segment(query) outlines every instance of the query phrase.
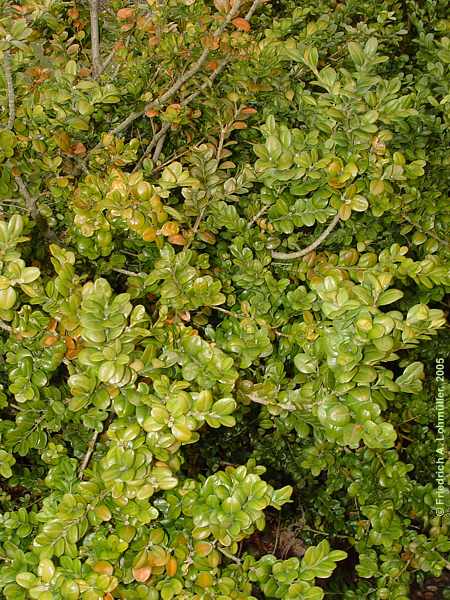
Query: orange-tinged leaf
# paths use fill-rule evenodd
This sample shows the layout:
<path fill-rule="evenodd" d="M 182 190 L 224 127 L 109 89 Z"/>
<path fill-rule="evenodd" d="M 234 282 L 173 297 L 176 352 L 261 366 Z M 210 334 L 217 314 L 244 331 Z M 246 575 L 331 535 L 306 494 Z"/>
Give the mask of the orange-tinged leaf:
<path fill-rule="evenodd" d="M 186 244 L 186 240 L 183 235 L 179 234 L 175 235 L 173 235 L 169 237 L 168 236 L 168 240 L 171 244 L 176 245 L 184 245 Z"/>
<path fill-rule="evenodd" d="M 160 546 L 153 546 L 151 550 L 148 552 L 148 556 L 149 562 L 153 567 L 165 567 L 169 558 L 167 553 L 165 549 Z"/>
<path fill-rule="evenodd" d="M 48 347 L 52 346 L 56 344 L 59 338 L 53 335 L 48 335 L 43 339 L 42 343 L 44 347 Z"/>
<path fill-rule="evenodd" d="M 150 577 L 152 572 L 152 568 L 149 566 L 145 566 L 138 568 L 134 568 L 132 571 L 135 581 L 143 583 L 147 581 Z"/>
<path fill-rule="evenodd" d="M 151 242 L 155 240 L 157 236 L 156 228 L 151 226 L 145 229 L 142 233 L 142 237 L 144 241 Z"/>
<path fill-rule="evenodd" d="M 220 44 L 219 38 L 212 35 L 208 35 L 203 39 L 203 43 L 204 47 L 209 49 L 212 50 L 218 49 Z"/>
<path fill-rule="evenodd" d="M 235 27 L 240 30 L 245 32 L 249 32 L 251 28 L 250 23 L 245 19 L 241 17 L 238 17 L 234 19 L 233 18 L 232 22 Z"/>
<path fill-rule="evenodd" d="M 194 110 L 190 109 L 188 115 L 189 113 L 189 117 L 194 119 L 200 117 L 202 114 L 201 110 L 197 109 Z"/>
<path fill-rule="evenodd" d="M 111 576 L 113 573 L 113 566 L 108 561 L 102 560 L 98 560 L 93 566 L 93 570 L 97 573 Z"/>
<path fill-rule="evenodd" d="M 76 142 L 71 148 L 72 153 L 75 155 L 82 155 L 86 154 L 86 148 L 84 144 L 80 142 Z"/>
<path fill-rule="evenodd" d="M 65 338 L 66 347 L 71 350 L 75 349 L 76 345 L 74 340 L 75 339 L 69 336 L 65 336 L 64 340 Z"/>
<path fill-rule="evenodd" d="M 213 547 L 211 543 L 209 542 L 199 541 L 195 543 L 194 547 L 195 553 L 202 557 L 206 556 L 212 551 Z"/>
<path fill-rule="evenodd" d="M 51 319 L 51 320 L 47 328 L 49 332 L 50 331 L 55 332 L 58 324 L 58 321 L 55 319 Z"/>
<path fill-rule="evenodd" d="M 177 112 L 181 109 L 181 105 L 178 103 L 173 103 L 169 105 L 168 106 L 166 110 L 171 110 Z"/>
<path fill-rule="evenodd" d="M 247 126 L 245 122 L 241 121 L 235 121 L 233 125 L 233 129 L 243 129 L 247 128 Z"/>
<path fill-rule="evenodd" d="M 150 47 L 154 47 L 160 44 L 160 37 L 156 35 L 153 36 L 150 36 L 148 42 Z"/>
<path fill-rule="evenodd" d="M 137 23 L 137 28 L 142 31 L 153 32 L 155 28 L 154 24 L 150 21 L 148 16 L 141 15 L 137 17 L 136 25 Z"/>
<path fill-rule="evenodd" d="M 179 227 L 178 223 L 171 221 L 173 222 L 166 222 L 162 227 L 160 231 L 162 235 L 167 237 L 174 236 L 179 233 Z"/>
<path fill-rule="evenodd" d="M 247 116 L 246 117 L 254 114 L 258 112 L 257 111 L 255 108 L 251 107 L 245 107 L 240 110 L 240 114 L 243 116 Z"/>
<path fill-rule="evenodd" d="M 167 563 L 166 567 L 167 575 L 171 577 L 175 575 L 177 571 L 177 567 L 178 567 L 176 558 L 172 557 L 171 556 Z"/>
<path fill-rule="evenodd" d="M 134 15 L 134 9 L 129 7 L 125 8 L 122 8 L 117 11 L 117 18 L 121 20 L 126 20 L 132 18 Z"/>
<path fill-rule="evenodd" d="M 157 110 L 153 108 L 149 108 L 149 109 L 145 111 L 145 115 L 149 117 L 154 117 L 158 115 L 159 114 Z"/>
<path fill-rule="evenodd" d="M 207 62 L 206 66 L 208 70 L 213 71 L 218 68 L 219 65 L 217 61 L 213 60 L 208 62 Z"/>
<path fill-rule="evenodd" d="M 343 187 L 345 187 L 345 182 L 339 181 L 339 179 L 337 178 L 333 178 L 328 181 L 329 186 L 335 189 L 339 189 Z"/>
<path fill-rule="evenodd" d="M 200 587 L 204 589 L 208 588 L 208 587 L 212 586 L 214 580 L 211 574 L 206 572 L 203 572 L 199 573 L 196 579 L 196 584 Z"/>

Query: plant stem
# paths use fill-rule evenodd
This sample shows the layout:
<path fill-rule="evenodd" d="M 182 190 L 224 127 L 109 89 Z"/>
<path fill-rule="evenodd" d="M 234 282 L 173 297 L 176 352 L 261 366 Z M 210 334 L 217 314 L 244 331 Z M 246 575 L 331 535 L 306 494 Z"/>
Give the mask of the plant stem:
<path fill-rule="evenodd" d="M 320 245 L 330 234 L 336 226 L 341 219 L 338 212 L 333 219 L 321 235 L 312 243 L 308 246 L 302 250 L 295 252 L 291 253 L 287 253 L 272 251 L 272 257 L 278 259 L 287 260 L 291 260 L 300 258 L 308 254 Z"/>
<path fill-rule="evenodd" d="M 207 207 L 206 204 L 201 210 L 195 221 L 190 237 L 186 245 L 185 246 L 184 250 L 187 250 L 193 241 L 198 230 L 203 217 Z"/>
<path fill-rule="evenodd" d="M 79 479 L 82 480 L 84 471 L 87 467 L 94 450 L 100 432 L 95 431 L 89 442 L 87 450 L 84 456 L 79 469 Z"/>
<path fill-rule="evenodd" d="M 93 78 L 97 80 L 102 70 L 100 51 L 100 41 L 98 17 L 98 0 L 89 0 L 91 31 L 91 48 L 92 66 Z"/>
<path fill-rule="evenodd" d="M 252 17 L 254 13 L 257 9 L 260 4 L 261 4 L 261 0 L 254 0 L 253 4 L 252 5 L 249 10 L 245 16 L 245 19 L 248 21 Z"/>
<path fill-rule="evenodd" d="M 139 276 L 142 274 L 120 268 L 113 268 L 112 270 L 115 272 L 129 276 Z"/>
<path fill-rule="evenodd" d="M 26 203 L 26 208 L 30 213 L 33 218 L 35 218 L 37 214 L 36 203 L 36 199 L 32 197 L 30 193 L 21 176 L 22 175 L 13 175 L 20 192 L 24 198 Z"/>
<path fill-rule="evenodd" d="M 3 66 L 5 78 L 7 89 L 8 107 L 9 111 L 7 127 L 9 130 L 13 129 L 15 118 L 15 97 L 14 86 L 11 68 L 10 56 L 9 51 L 5 51 L 3 58 Z"/>
<path fill-rule="evenodd" d="M 253 224 L 269 209 L 269 206 L 267 205 L 265 206 L 263 206 L 257 213 L 249 222 L 247 226 L 248 229 L 250 229 Z"/>
<path fill-rule="evenodd" d="M 219 546 L 217 546 L 217 549 L 225 556 L 237 564 L 241 564 L 242 561 L 238 558 L 227 551 L 223 548 Z"/>
<path fill-rule="evenodd" d="M 153 163 L 156 163 L 161 153 L 167 133 L 166 131 L 159 139 L 156 145 L 152 159 Z"/>
<path fill-rule="evenodd" d="M 115 135 L 128 127 L 133 122 L 145 114 L 145 112 L 153 108 L 158 109 L 175 95 L 178 90 L 190 79 L 198 72 L 208 59 L 210 52 L 209 48 L 205 48 L 198 59 L 194 63 L 185 73 L 178 78 L 168 90 L 155 100 L 146 105 L 143 111 L 136 111 L 132 113 L 123 121 L 112 130 L 111 129 L 110 134 Z M 227 15 L 223 23 L 213 34 L 214 39 L 220 36 L 237 13 L 240 7 L 241 1 L 237 0 Z M 195 97 L 198 93 L 190 96 L 186 103 Z M 98 144 L 94 149 L 99 147 L 102 144 Z M 96 0 L 91 0 L 91 4 Z M 91 24 L 92 22 L 92 12 L 91 14 Z M 94 42 L 91 44 L 94 46 Z"/>

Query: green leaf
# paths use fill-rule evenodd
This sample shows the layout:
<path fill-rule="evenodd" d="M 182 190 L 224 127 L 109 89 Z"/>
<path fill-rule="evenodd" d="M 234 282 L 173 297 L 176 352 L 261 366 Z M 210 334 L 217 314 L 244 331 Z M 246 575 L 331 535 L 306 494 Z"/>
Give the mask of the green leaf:
<path fill-rule="evenodd" d="M 365 63 L 366 57 L 360 45 L 356 42 L 351 41 L 347 45 L 348 50 L 351 58 L 356 67 L 361 67 Z"/>
<path fill-rule="evenodd" d="M 305 373 L 314 373 L 317 369 L 318 363 L 317 359 L 313 358 L 308 355 L 304 353 L 298 353 L 294 358 L 294 363 L 296 367 L 300 372 Z"/>
<path fill-rule="evenodd" d="M 400 290 L 395 289 L 391 289 L 383 292 L 379 295 L 377 303 L 378 306 L 382 306 L 393 303 L 401 299 L 405 294 Z"/>
<path fill-rule="evenodd" d="M 21 572 L 16 575 L 15 581 L 16 579 L 17 584 L 26 589 L 30 589 L 31 588 L 38 583 L 38 579 L 33 573 L 29 572 Z"/>
<path fill-rule="evenodd" d="M 303 57 L 303 61 L 313 72 L 317 73 L 318 56 L 318 52 L 316 47 L 308 47 L 304 49 Z"/>
<path fill-rule="evenodd" d="M 307 581 L 313 580 L 316 577 L 326 578 L 331 575 L 336 566 L 335 562 L 345 559 L 347 556 L 346 552 L 342 551 L 335 551 L 331 552 L 329 544 L 327 540 L 324 540 L 315 547 L 311 547 L 307 549 L 301 563 L 300 578 Z"/>

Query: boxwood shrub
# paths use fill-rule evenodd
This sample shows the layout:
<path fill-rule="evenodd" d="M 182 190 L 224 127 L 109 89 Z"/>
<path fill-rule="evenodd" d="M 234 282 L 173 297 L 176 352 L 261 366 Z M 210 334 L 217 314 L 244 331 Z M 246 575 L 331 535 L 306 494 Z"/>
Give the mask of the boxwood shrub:
<path fill-rule="evenodd" d="M 450 473 L 444 398 L 449 388 L 443 369 L 450 349 L 447 324 L 450 272 L 448 189 L 449 185 L 450 25 L 445 0 L 178 0 L 135 2 L 124 0 L 24 0 L 15 4 L 0 0 L 0 478 L 0 595 L 7 600 L 230 600 L 284 599 L 406 600 L 425 590 L 429 597 L 448 598 Z"/>

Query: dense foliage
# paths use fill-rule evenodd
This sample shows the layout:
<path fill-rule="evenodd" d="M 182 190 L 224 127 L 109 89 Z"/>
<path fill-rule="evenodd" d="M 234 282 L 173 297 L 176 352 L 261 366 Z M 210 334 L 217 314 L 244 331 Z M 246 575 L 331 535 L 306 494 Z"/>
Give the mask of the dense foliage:
<path fill-rule="evenodd" d="M 436 395 L 449 391 L 447 382 L 436 382 L 436 364 L 443 364 L 449 353 L 447 317 L 450 273 L 448 185 L 449 181 L 450 27 L 445 0 L 259 0 L 78 1 L 0 0 L 0 207 L 0 321 L 2 390 L 0 394 L 0 594 L 6 599 L 279 599 L 319 600 L 323 598 L 406 600 L 423 581 L 450 568 L 449 516 L 436 511 L 438 497 L 450 511 L 450 462 L 447 450 L 440 493 L 436 479 Z"/>

